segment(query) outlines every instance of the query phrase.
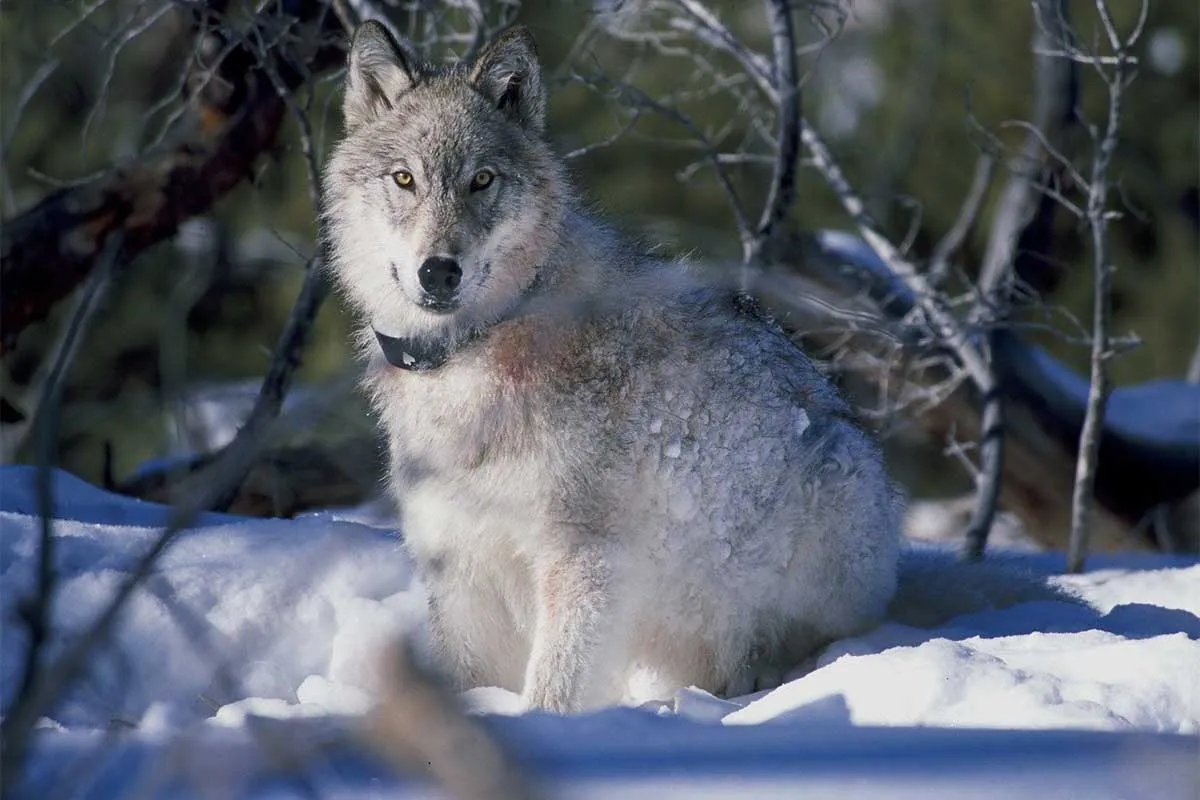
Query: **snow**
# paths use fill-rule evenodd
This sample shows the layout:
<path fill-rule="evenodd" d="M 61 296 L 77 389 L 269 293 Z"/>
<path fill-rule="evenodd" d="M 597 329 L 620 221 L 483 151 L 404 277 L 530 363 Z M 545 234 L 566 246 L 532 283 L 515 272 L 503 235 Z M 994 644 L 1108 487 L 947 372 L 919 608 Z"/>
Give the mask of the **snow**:
<path fill-rule="evenodd" d="M 961 616 L 931 631 L 887 623 L 864 635 L 835 643 L 773 691 L 725 700 L 691 688 L 659 703 L 568 718 L 522 713 L 516 695 L 493 687 L 474 688 L 462 698 L 531 769 L 565 797 L 1120 797 L 1195 798 L 1200 791 L 1200 568 L 1194 558 L 1097 555 L 1092 573 L 1052 579 L 1079 592 L 1092 606 L 1046 601 Z M 70 776 L 72 797 L 294 795 L 298 762 L 321 796 L 428 797 L 421 785 L 394 777 L 350 742 L 358 717 L 370 708 L 379 686 L 378 651 L 405 631 L 424 647 L 424 593 L 396 533 L 381 521 L 378 509 L 322 512 L 287 521 L 206 515 L 165 553 L 152 579 L 133 598 L 110 645 L 92 657 L 85 677 L 43 722 L 27 779 L 30 796 L 46 796 Z M 92 619 L 154 538 L 168 510 L 105 492 L 55 472 L 56 562 L 59 578 L 50 656 Z M 31 469 L 0 466 L 0 698 L 7 709 L 19 678 L 27 636 L 14 616 L 16 604 L 33 589 L 39 527 Z M 1062 554 L 1013 553 L 1011 558 L 1047 576 L 1062 569 Z M 271 751 L 281 736 L 301 754 L 285 765 Z"/>

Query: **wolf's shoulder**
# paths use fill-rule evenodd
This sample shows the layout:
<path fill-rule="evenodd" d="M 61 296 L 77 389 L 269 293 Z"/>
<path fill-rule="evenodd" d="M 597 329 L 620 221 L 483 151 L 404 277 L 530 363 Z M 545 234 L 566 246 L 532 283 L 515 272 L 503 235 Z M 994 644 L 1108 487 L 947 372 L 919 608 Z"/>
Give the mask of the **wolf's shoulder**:
<path fill-rule="evenodd" d="M 585 319 L 578 320 L 580 356 L 597 366 L 597 374 L 647 371 L 693 385 L 725 385 L 732 391 L 764 392 L 779 396 L 802 396 L 809 404 L 832 411 L 844 411 L 845 404 L 819 367 L 781 325 L 756 302 L 727 281 L 712 280 L 686 263 L 645 257 L 633 268 L 615 277 L 603 291 L 603 298 L 591 305 Z"/>

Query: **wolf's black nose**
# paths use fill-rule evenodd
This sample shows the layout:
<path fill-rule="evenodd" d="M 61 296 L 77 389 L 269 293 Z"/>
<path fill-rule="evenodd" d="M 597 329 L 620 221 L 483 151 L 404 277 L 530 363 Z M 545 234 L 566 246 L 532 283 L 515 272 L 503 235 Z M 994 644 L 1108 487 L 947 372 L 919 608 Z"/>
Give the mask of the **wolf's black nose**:
<path fill-rule="evenodd" d="M 436 300 L 443 301 L 450 301 L 461 283 L 462 271 L 458 263 L 453 259 L 437 256 L 426 259 L 418 270 L 419 282 L 423 289 Z"/>

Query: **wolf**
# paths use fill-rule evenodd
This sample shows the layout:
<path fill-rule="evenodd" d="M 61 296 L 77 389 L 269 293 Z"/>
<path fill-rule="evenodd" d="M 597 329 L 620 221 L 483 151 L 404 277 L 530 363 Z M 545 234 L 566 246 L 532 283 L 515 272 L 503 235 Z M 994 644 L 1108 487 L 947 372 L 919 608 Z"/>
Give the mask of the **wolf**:
<path fill-rule="evenodd" d="M 902 501 L 873 439 L 857 424 L 848 404 L 783 330 L 733 287 L 704 279 L 686 263 L 660 258 L 615 232 L 584 204 L 545 134 L 547 97 L 533 38 L 524 28 L 509 28 L 466 63 L 431 64 L 376 22 L 360 26 L 351 45 L 344 95 L 345 136 L 335 145 L 325 171 L 323 225 L 328 264 L 359 319 L 358 342 L 366 362 L 365 384 L 388 440 L 390 490 L 398 501 L 404 539 L 427 589 L 435 650 L 459 686 L 493 685 L 519 692 L 528 708 L 564 712 L 666 695 L 688 684 L 729 695 L 768 685 L 829 641 L 865 631 L 880 622 L 896 590 Z"/>

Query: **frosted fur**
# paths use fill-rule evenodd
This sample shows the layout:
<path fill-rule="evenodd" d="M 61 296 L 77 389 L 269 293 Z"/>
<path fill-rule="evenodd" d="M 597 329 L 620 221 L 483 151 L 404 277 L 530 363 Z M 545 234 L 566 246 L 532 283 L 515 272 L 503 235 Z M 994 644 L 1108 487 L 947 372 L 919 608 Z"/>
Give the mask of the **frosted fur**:
<path fill-rule="evenodd" d="M 360 316 L 369 390 L 391 448 L 390 484 L 400 506 L 404 536 L 428 587 L 434 635 L 445 667 L 463 686 L 496 685 L 522 692 L 527 706 L 567 712 L 630 698 L 629 679 L 636 670 L 654 676 L 649 693 L 661 697 L 684 685 L 737 694 L 769 681 L 831 640 L 863 631 L 880 620 L 896 588 L 900 503 L 876 447 L 826 380 L 778 327 L 724 287 L 705 285 L 682 264 L 654 259 L 624 241 L 578 204 L 560 163 L 541 136 L 545 98 L 512 91 L 498 99 L 493 69 L 486 85 L 476 84 L 469 64 L 435 69 L 405 57 L 414 83 L 376 103 L 356 94 L 372 84 L 351 72 L 346 101 L 357 117 L 327 167 L 325 228 L 333 273 Z M 373 329 L 397 337 L 436 338 L 461 345 L 443 367 L 419 374 L 390 367 L 374 343 Z M 422 307 L 415 270 L 430 255 L 452 255 L 463 267 L 460 304 L 452 314 L 436 314 Z M 485 64 L 536 64 L 527 33 L 505 34 L 479 57 Z M 355 39 L 378 62 L 384 29 L 368 24 Z M 487 194 L 466 188 L 481 165 L 498 174 Z M 400 190 L 389 177 L 399 167 L 413 174 L 418 189 Z M 526 76 L 518 85 L 541 92 L 541 83 Z"/>

